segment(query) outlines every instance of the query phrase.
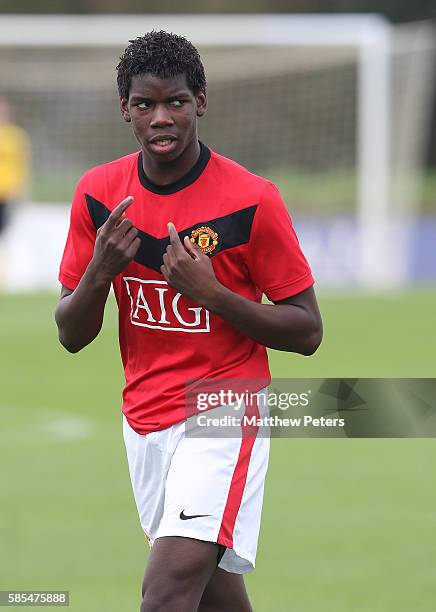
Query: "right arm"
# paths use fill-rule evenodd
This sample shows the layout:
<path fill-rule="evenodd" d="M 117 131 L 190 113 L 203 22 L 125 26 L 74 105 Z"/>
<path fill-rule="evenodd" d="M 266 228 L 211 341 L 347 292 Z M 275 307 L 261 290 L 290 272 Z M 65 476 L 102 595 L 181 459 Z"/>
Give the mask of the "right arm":
<path fill-rule="evenodd" d="M 124 216 L 125 211 L 133 201 L 133 197 L 128 197 L 119 204 L 112 212 L 105 223 L 97 232 L 93 256 L 74 292 L 63 285 L 60 300 L 56 309 L 55 317 L 58 328 L 60 342 L 69 352 L 76 353 L 93 341 L 100 331 L 102 326 L 105 306 L 113 278 L 123 270 L 135 256 L 140 244 L 138 232 L 129 219 Z"/>

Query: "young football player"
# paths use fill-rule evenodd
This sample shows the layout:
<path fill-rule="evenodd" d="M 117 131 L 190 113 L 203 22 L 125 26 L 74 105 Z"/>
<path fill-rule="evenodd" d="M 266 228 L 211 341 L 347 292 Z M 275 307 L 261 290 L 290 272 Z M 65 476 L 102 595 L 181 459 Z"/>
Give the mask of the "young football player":
<path fill-rule="evenodd" d="M 100 331 L 109 290 L 113 285 L 119 310 L 119 337 L 126 382 L 123 394 L 123 427 L 131 479 L 142 528 L 152 548 L 143 584 L 141 612 L 251 611 L 242 575 L 254 568 L 269 447 L 269 437 L 260 436 L 256 427 L 246 436 L 241 425 L 240 436 L 207 438 L 186 435 L 186 393 L 191 381 L 249 380 L 250 392 L 260 392 L 270 381 L 266 347 L 309 355 L 318 348 L 322 335 L 322 324 L 314 292 L 312 274 L 300 248 L 286 208 L 275 185 L 214 151 L 198 140 L 197 121 L 207 112 L 206 79 L 198 51 L 187 39 L 170 33 L 152 31 L 130 42 L 117 67 L 121 115 L 131 125 L 140 150 L 87 171 L 80 181 L 73 200 L 69 233 L 60 269 L 61 297 L 56 313 L 60 341 L 68 351 L 77 352 L 92 341 Z M 260 414 L 261 409 L 255 402 L 245 407 L 247 413 Z M 260 303 L 264 293 L 273 304 Z"/>

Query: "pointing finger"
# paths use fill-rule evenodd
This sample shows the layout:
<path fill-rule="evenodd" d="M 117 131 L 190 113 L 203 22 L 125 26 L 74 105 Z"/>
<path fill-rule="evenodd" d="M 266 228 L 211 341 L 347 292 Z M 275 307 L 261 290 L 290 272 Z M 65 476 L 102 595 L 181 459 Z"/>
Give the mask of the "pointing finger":
<path fill-rule="evenodd" d="M 181 248 L 182 246 L 181 242 L 175 227 L 173 223 L 171 222 L 167 225 L 171 244 L 176 250 Z"/>
<path fill-rule="evenodd" d="M 133 203 L 134 199 L 132 196 L 128 196 L 113 209 L 108 218 L 105 224 L 110 230 L 115 226 L 129 206 Z"/>
<path fill-rule="evenodd" d="M 185 236 L 184 241 L 184 246 L 189 255 L 195 260 L 199 260 L 200 258 L 200 253 L 203 253 L 202 252 L 199 246 L 195 243 L 191 242 L 191 241 L 188 236 Z"/>

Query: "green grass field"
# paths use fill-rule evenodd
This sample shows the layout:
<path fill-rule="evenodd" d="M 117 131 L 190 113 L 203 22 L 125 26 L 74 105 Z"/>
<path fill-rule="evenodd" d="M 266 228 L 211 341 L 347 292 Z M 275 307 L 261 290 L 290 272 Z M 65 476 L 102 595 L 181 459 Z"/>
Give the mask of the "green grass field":
<path fill-rule="evenodd" d="M 147 555 L 132 496 L 121 434 L 120 398 L 122 375 L 116 337 L 116 318 L 112 302 L 101 336 L 79 355 L 69 355 L 58 346 L 53 314 L 57 296 L 39 295 L 0 296 L 1 451 L 0 504 L 0 589 L 70 590 L 73 612 L 137 612 L 140 586 Z M 246 579 L 256 612 L 434 612 L 436 604 L 436 488 L 434 484 L 436 442 L 431 439 L 281 439 L 273 441 L 256 572 Z M 320 302 L 325 324 L 325 342 L 312 359 L 271 351 L 271 368 L 276 377 L 402 377 L 436 377 L 435 336 L 436 291 L 422 290 L 417 292 L 384 296 L 320 295 Z"/>

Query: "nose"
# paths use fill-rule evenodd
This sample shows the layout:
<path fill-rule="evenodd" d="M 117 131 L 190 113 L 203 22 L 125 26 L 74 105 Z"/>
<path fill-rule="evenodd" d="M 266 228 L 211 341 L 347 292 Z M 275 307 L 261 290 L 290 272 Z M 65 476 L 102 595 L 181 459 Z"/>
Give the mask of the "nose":
<path fill-rule="evenodd" d="M 169 126 L 175 124 L 168 109 L 165 104 L 157 104 L 155 107 L 152 118 L 150 123 L 150 127 L 164 127 Z"/>

